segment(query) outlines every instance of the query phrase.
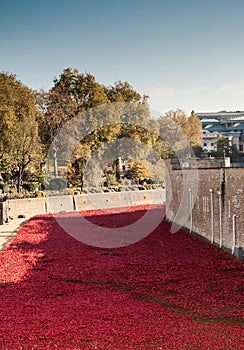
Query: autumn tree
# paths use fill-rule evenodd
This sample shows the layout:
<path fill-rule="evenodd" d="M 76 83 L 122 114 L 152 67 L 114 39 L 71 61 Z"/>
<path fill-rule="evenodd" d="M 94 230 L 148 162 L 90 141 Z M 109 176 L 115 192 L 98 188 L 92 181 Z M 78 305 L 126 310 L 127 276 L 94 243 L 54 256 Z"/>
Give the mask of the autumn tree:
<path fill-rule="evenodd" d="M 217 150 L 211 152 L 211 155 L 215 157 L 230 157 L 231 162 L 238 162 L 241 158 L 241 152 L 238 151 L 236 145 L 235 146 L 229 138 L 228 136 L 222 135 L 217 141 Z"/>
<path fill-rule="evenodd" d="M 41 91 L 38 94 L 38 104 L 39 112 L 38 120 L 40 136 L 43 144 L 47 151 L 50 145 L 58 131 L 69 120 L 76 115 L 76 109 L 75 104 L 71 97 L 67 95 L 59 93 L 52 88 L 49 92 Z"/>
<path fill-rule="evenodd" d="M 104 90 L 106 95 L 110 102 L 125 102 L 140 101 L 143 97 L 136 91 L 133 88 L 128 82 L 124 82 L 118 81 L 113 85 L 108 87 L 104 86 Z"/>
<path fill-rule="evenodd" d="M 162 157 L 173 156 L 179 152 L 183 154 L 186 149 L 197 147 L 201 145 L 202 133 L 202 127 L 201 122 L 197 116 L 192 112 L 189 118 L 183 110 L 178 109 L 166 112 L 165 115 L 158 118 L 159 130 L 160 137 L 159 137 L 157 146 L 161 151 Z"/>
<path fill-rule="evenodd" d="M 147 165 L 143 162 L 136 160 L 131 160 L 128 164 L 129 168 L 126 175 L 127 178 L 134 180 L 145 181 L 143 180 L 147 181 L 152 179 L 152 176 L 149 170 Z"/>
<path fill-rule="evenodd" d="M 201 121 L 194 112 L 193 110 L 187 120 L 187 127 L 185 131 L 186 133 L 187 138 L 193 147 L 197 147 L 201 146 L 202 142 L 202 123 Z"/>
<path fill-rule="evenodd" d="M 18 189 L 20 192 L 20 189 L 24 174 L 27 171 L 33 171 L 40 166 L 39 165 L 42 160 L 42 147 L 39 139 L 37 119 L 36 94 L 30 89 L 19 81 L 14 74 L 0 73 L 0 130 L 1 134 L 0 145 L 0 161 L 1 171 L 13 175 L 17 176 Z"/>
<path fill-rule="evenodd" d="M 80 173 L 81 179 L 86 162 L 95 150 L 99 150 L 103 153 L 103 144 L 127 137 L 151 144 L 154 142 L 155 136 L 150 130 L 150 117 L 149 108 L 146 96 L 142 96 L 136 91 L 126 82 L 117 81 L 114 86 L 106 87 L 98 83 L 93 75 L 89 73 L 81 74 L 76 69 L 66 68 L 59 77 L 55 79 L 53 88 L 46 95 L 40 94 L 40 108 L 42 111 L 42 117 L 40 120 L 40 127 L 42 138 L 48 149 L 52 143 L 59 130 L 76 116 L 80 116 L 78 125 L 74 122 L 71 126 L 73 134 L 76 127 L 78 134 L 84 135 L 84 130 L 86 130 L 85 135 L 74 151 L 70 164 L 69 178 L 77 179 L 74 182 L 79 183 L 78 177 Z M 62 141 L 65 145 L 65 138 L 67 138 L 67 147 L 70 146 L 69 139 L 70 132 L 67 132 Z"/>
<path fill-rule="evenodd" d="M 189 117 L 188 117 L 184 111 L 180 109 L 178 109 L 174 111 L 170 111 L 166 112 L 165 117 L 172 120 L 174 123 L 180 127 L 183 134 L 191 145 L 201 145 L 202 133 L 202 127 L 201 122 L 197 116 L 196 116 L 193 111 Z"/>
<path fill-rule="evenodd" d="M 49 146 L 60 128 L 75 116 L 81 115 L 86 110 L 109 102 L 102 86 L 96 81 L 94 76 L 89 73 L 83 74 L 80 73 L 75 69 L 68 68 L 63 71 L 59 77 L 54 79 L 54 85 L 48 93 L 41 93 L 39 97 L 39 107 L 42 112 L 42 118 L 40 121 L 40 127 L 42 131 L 42 135 L 43 141 Z"/>

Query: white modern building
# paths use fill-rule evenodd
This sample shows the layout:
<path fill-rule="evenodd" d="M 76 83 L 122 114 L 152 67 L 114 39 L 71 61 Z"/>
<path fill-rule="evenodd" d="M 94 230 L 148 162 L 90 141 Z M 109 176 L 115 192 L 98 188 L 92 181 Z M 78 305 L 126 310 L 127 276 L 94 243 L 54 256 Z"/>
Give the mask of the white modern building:
<path fill-rule="evenodd" d="M 222 112 L 200 113 L 195 113 L 202 122 L 203 132 L 208 131 L 208 133 L 203 134 L 203 148 L 208 149 L 214 147 L 214 143 L 216 142 L 216 135 L 212 135 L 211 138 L 209 133 L 214 134 L 224 135 L 229 138 L 230 142 L 235 145 L 239 151 L 244 151 L 244 111 L 237 111 L 233 112 L 221 111 Z M 205 135 L 207 139 L 204 140 Z"/>
<path fill-rule="evenodd" d="M 217 132 L 211 132 L 207 130 L 203 130 L 202 133 L 202 149 L 205 151 L 209 152 L 217 150 L 217 141 L 221 135 Z"/>

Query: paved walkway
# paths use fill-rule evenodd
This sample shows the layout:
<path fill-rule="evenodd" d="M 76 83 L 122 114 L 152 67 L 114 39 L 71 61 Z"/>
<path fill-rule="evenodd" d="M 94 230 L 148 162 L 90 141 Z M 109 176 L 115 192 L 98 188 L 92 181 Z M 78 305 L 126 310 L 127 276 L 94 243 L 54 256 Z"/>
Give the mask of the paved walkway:
<path fill-rule="evenodd" d="M 28 218 L 16 218 L 18 219 L 10 220 L 10 222 L 3 225 L 0 225 L 0 252 L 6 249 L 6 248 L 17 234 L 17 232 L 24 223 L 28 221 Z"/>

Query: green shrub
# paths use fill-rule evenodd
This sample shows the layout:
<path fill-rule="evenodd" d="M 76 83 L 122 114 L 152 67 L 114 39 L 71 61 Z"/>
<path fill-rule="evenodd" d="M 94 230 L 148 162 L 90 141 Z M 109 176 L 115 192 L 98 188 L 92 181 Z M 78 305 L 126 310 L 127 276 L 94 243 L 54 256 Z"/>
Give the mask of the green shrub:
<path fill-rule="evenodd" d="M 23 189 L 29 192 L 34 192 L 38 189 L 39 185 L 39 183 L 37 182 L 25 182 L 23 185 Z"/>
<path fill-rule="evenodd" d="M 64 179 L 60 178 L 53 178 L 55 179 L 51 179 L 48 186 L 48 189 L 52 191 L 58 191 L 63 190 L 67 187 L 67 183 Z"/>

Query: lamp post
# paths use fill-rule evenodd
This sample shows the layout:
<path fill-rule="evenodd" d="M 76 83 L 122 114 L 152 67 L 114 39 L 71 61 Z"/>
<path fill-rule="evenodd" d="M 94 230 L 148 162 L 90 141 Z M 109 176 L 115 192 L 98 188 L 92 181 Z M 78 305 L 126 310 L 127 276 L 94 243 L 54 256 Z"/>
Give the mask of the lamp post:
<path fill-rule="evenodd" d="M 58 176 L 58 172 L 57 157 L 56 148 L 53 148 L 53 154 L 54 168 L 54 173 L 56 179 Z"/>
<path fill-rule="evenodd" d="M 120 180 L 120 157 L 118 155 L 118 140 L 116 140 L 116 181 Z"/>

